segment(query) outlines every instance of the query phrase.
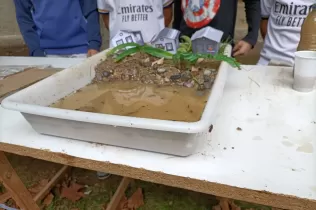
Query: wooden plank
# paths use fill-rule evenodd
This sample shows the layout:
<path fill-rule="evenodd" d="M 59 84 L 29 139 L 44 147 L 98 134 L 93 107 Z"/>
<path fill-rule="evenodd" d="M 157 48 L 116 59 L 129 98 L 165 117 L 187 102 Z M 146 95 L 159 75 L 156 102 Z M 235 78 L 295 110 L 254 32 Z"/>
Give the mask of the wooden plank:
<path fill-rule="evenodd" d="M 44 69 L 30 68 L 18 73 L 9 76 L 1 80 L 0 81 L 0 98 L 6 96 L 10 93 L 24 88 L 41 80 L 56 73 L 56 72 L 61 69 L 51 69 L 53 68 L 48 69 Z"/>
<path fill-rule="evenodd" d="M 8 192 L 9 193 L 10 193 L 12 197 L 20 208 L 26 210 L 40 210 L 39 206 L 35 203 L 31 195 L 24 185 L 7 159 L 4 153 L 5 152 L 0 151 L 0 179 L 3 183 L 4 186 Z"/>
<path fill-rule="evenodd" d="M 1 195 L 0 196 L 0 203 L 4 203 L 11 198 L 11 196 L 9 192 L 7 192 Z"/>
<path fill-rule="evenodd" d="M 64 165 L 54 176 L 44 188 L 38 193 L 37 194 L 33 199 L 36 202 L 40 201 L 45 198 L 54 186 L 63 178 L 64 178 L 65 174 L 70 171 L 71 167 Z"/>
<path fill-rule="evenodd" d="M 107 210 L 116 210 L 127 188 L 132 180 L 132 179 L 127 177 L 123 177 L 115 193 L 111 199 L 111 200 L 106 209 Z"/>
<path fill-rule="evenodd" d="M 265 191 L 261 191 L 233 186 L 191 178 L 168 174 L 157 171 L 152 171 L 148 169 L 134 167 L 103 161 L 97 161 L 68 155 L 64 153 L 53 152 L 48 150 L 38 149 L 12 144 L 0 142 L 0 150 L 23 156 L 27 156 L 47 161 L 95 171 L 105 171 L 109 173 L 123 176 L 127 176 L 132 178 L 141 180 L 189 190 L 207 194 L 255 203 L 290 210 L 316 210 L 316 201 L 312 199 L 306 199 L 294 196 L 273 193 Z"/>

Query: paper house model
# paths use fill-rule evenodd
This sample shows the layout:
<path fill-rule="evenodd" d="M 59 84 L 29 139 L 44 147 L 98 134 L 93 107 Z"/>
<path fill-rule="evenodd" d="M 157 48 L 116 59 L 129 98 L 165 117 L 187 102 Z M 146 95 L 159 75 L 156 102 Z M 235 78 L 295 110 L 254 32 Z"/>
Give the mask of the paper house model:
<path fill-rule="evenodd" d="M 197 31 L 193 34 L 191 38 L 192 42 L 192 49 L 194 53 L 209 54 L 209 53 L 214 55 L 218 52 L 220 45 L 221 39 L 223 35 L 223 32 L 208 26 L 204 28 Z"/>
<path fill-rule="evenodd" d="M 114 47 L 122 44 L 129 43 L 138 43 L 136 44 L 144 45 L 144 43 L 141 31 L 134 31 L 120 30 L 111 40 L 111 47 Z"/>
<path fill-rule="evenodd" d="M 165 50 L 171 53 L 175 54 L 179 46 L 179 37 L 180 33 L 178 30 L 169 28 L 164 28 L 164 29 L 160 31 L 157 35 L 155 35 L 151 41 L 151 45 L 157 48 L 160 48 Z"/>

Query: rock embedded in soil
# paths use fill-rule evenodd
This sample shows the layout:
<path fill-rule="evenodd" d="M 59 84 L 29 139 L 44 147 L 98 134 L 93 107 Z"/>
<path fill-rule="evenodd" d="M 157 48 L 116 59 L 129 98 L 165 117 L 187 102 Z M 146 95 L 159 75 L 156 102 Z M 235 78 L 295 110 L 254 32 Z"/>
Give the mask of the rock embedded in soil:
<path fill-rule="evenodd" d="M 166 72 L 166 69 L 164 68 L 158 68 L 157 71 L 158 73 L 162 73 Z"/>
<path fill-rule="evenodd" d="M 190 80 L 192 77 L 190 73 L 191 72 L 186 71 L 184 72 L 182 72 L 181 75 L 181 80 L 185 82 L 186 81 Z"/>
<path fill-rule="evenodd" d="M 190 88 L 194 87 L 194 81 L 187 81 L 183 83 L 183 86 Z"/>
<path fill-rule="evenodd" d="M 170 79 L 174 81 L 180 79 L 181 78 L 181 74 L 176 74 L 171 76 L 170 75 Z"/>
<path fill-rule="evenodd" d="M 205 83 L 206 82 L 210 81 L 211 78 L 208 76 L 204 75 L 203 77 Z"/>
<path fill-rule="evenodd" d="M 102 81 L 103 80 L 103 76 L 100 74 L 96 74 L 96 77 L 97 81 Z"/>
<path fill-rule="evenodd" d="M 211 89 L 213 84 L 213 82 L 211 81 L 206 81 L 208 82 L 204 82 L 204 87 L 207 89 Z"/>
<path fill-rule="evenodd" d="M 206 76 L 210 76 L 212 73 L 212 71 L 208 69 L 204 70 L 204 75 Z"/>
<path fill-rule="evenodd" d="M 112 74 L 110 72 L 106 71 L 104 71 L 103 74 L 104 77 L 108 77 Z"/>

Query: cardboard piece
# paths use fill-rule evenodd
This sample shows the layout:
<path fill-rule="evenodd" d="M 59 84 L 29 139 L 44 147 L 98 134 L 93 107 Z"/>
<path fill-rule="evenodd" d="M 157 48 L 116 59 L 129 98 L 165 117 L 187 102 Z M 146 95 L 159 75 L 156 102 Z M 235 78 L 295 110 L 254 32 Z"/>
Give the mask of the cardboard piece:
<path fill-rule="evenodd" d="M 5 97 L 17 91 L 27 87 L 43 79 L 52 75 L 62 69 L 58 69 L 50 68 L 46 69 L 28 68 L 30 69 L 25 69 L 24 71 L 16 73 L 17 74 L 10 75 L 1 80 L 0 81 L 0 102 Z"/>

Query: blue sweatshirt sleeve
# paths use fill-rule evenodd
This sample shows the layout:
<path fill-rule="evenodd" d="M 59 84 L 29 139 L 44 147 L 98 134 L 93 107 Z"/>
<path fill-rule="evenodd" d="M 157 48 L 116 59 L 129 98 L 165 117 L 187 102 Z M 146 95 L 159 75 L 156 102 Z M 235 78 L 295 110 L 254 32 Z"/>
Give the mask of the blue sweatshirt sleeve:
<path fill-rule="evenodd" d="M 88 37 L 89 49 L 100 50 L 101 44 L 102 43 L 101 38 L 100 32 L 99 15 L 97 8 L 97 1 L 95 0 L 81 0 L 82 2 L 82 10 L 83 14 L 87 21 L 87 27 Z"/>
<path fill-rule="evenodd" d="M 41 57 L 45 56 L 45 52 L 41 49 L 40 44 L 40 39 L 36 31 L 36 26 L 33 20 L 31 12 L 32 6 L 31 0 L 14 0 L 16 12 L 16 18 L 22 35 L 25 42 L 28 47 L 30 56 L 34 56 Z"/>

